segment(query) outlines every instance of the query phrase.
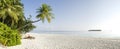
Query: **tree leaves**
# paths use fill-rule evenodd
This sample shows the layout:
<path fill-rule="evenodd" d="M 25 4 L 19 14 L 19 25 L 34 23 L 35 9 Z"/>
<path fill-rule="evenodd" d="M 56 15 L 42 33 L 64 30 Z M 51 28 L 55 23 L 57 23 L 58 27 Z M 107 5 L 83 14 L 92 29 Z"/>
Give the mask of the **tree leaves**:
<path fill-rule="evenodd" d="M 40 21 L 41 19 L 43 23 L 44 22 L 46 18 L 47 20 L 50 24 L 52 17 L 53 19 L 53 14 L 51 12 L 52 10 L 50 6 L 46 4 L 42 4 L 42 7 L 38 8 L 37 11 L 38 15 L 36 17 L 40 19 Z"/>
<path fill-rule="evenodd" d="M 0 0 L 0 21 L 4 22 L 6 24 L 12 24 L 9 26 L 13 27 L 12 26 L 17 24 L 19 20 L 20 19 L 24 19 L 23 6 L 20 1 L 21 0 Z M 8 18 L 9 16 L 9 20 Z M 9 21 L 9 22 L 8 23 L 8 21 Z"/>
<path fill-rule="evenodd" d="M 21 35 L 19 34 L 17 30 L 12 30 L 11 28 L 4 24 L 0 22 L 0 43 L 4 45 L 5 46 L 12 46 L 16 45 L 21 44 L 20 38 L 21 40 Z"/>

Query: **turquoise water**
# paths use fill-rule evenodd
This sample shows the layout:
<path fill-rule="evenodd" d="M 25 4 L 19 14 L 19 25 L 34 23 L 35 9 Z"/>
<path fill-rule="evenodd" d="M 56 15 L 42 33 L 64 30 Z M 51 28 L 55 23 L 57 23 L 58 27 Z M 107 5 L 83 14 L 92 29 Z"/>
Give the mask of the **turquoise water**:
<path fill-rule="evenodd" d="M 114 33 L 107 31 L 40 31 L 39 34 L 59 34 L 72 35 L 86 37 L 92 37 L 105 38 L 120 38 L 120 34 Z"/>

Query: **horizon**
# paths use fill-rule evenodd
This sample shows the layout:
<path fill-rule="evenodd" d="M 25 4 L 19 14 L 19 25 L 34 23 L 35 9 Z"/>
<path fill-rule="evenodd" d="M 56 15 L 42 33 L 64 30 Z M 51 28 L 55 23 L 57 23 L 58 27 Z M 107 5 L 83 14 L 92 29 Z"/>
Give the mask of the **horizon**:
<path fill-rule="evenodd" d="M 120 27 L 120 22 L 119 24 L 120 19 L 119 15 L 120 16 L 119 12 L 120 14 L 120 3 L 119 3 L 120 1 L 118 0 L 98 0 L 100 1 L 92 0 L 69 0 L 71 1 L 63 0 L 47 0 L 43 1 L 43 0 L 42 1 L 38 0 L 34 1 L 35 0 L 26 1 L 28 0 L 22 0 L 23 5 L 24 3 L 24 8 L 25 16 L 28 17 L 30 15 L 35 16 L 37 15 L 36 10 L 37 8 L 41 6 L 42 3 L 46 3 L 46 4 L 50 5 L 53 10 L 54 11 L 52 11 L 55 17 L 50 24 L 48 22 L 47 24 L 47 20 L 45 23 L 40 22 L 36 23 L 35 24 L 37 28 L 30 32 L 43 31 L 59 31 L 63 30 L 70 31 L 78 31 L 83 30 L 96 29 L 107 30 L 114 31 L 118 32 Z M 32 20 L 37 20 L 34 18 L 32 18 Z M 31 4 L 32 3 L 34 4 Z"/>
<path fill-rule="evenodd" d="M 0 49 L 120 49 L 120 8 L 120 0 L 28 0 L 0 0 Z"/>

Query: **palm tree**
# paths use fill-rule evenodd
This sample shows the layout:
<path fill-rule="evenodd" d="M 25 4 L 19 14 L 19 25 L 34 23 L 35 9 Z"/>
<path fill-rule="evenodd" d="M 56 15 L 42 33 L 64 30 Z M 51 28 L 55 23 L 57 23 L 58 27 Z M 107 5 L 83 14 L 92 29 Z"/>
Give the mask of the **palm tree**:
<path fill-rule="evenodd" d="M 32 23 L 39 22 L 40 21 L 44 22 L 46 18 L 49 24 L 51 22 L 51 18 L 52 20 L 54 18 L 52 13 L 51 12 L 52 10 L 50 6 L 46 4 L 41 4 L 43 5 L 39 8 L 37 10 L 38 15 L 35 17 L 39 19 L 35 21 L 30 21 L 32 22 L 25 25 L 22 27 L 18 28 L 18 30 L 19 30 L 31 24 Z"/>
<path fill-rule="evenodd" d="M 36 17 L 40 19 L 40 21 L 41 19 L 43 23 L 44 22 L 46 18 L 49 23 L 50 23 L 52 18 L 54 18 L 52 13 L 50 12 L 52 11 L 51 7 L 46 4 L 42 4 L 42 7 L 41 7 L 37 9 L 38 11 L 37 10 L 38 15 Z"/>
<path fill-rule="evenodd" d="M 20 19 L 24 19 L 23 8 L 23 6 L 20 1 L 22 0 L 0 0 L 0 21 L 6 24 L 9 24 L 7 25 L 12 27 L 15 23 L 17 24 L 19 20 Z"/>

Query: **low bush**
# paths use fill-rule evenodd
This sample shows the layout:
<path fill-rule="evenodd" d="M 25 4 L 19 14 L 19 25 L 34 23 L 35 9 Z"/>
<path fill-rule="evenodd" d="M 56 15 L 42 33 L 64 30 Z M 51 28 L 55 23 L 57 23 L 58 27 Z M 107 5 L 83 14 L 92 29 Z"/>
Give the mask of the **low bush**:
<path fill-rule="evenodd" d="M 5 46 L 12 46 L 21 44 L 21 36 L 17 30 L 12 30 L 11 28 L 4 24 L 0 22 L 0 43 Z"/>

